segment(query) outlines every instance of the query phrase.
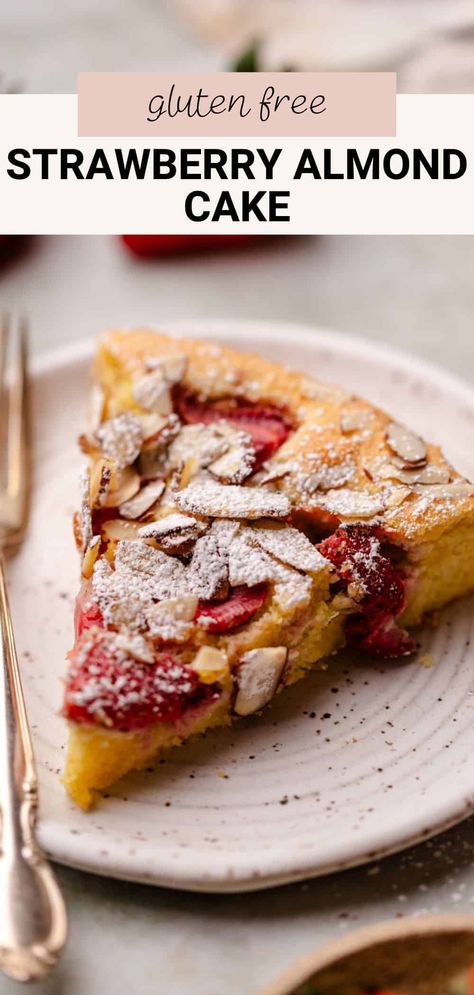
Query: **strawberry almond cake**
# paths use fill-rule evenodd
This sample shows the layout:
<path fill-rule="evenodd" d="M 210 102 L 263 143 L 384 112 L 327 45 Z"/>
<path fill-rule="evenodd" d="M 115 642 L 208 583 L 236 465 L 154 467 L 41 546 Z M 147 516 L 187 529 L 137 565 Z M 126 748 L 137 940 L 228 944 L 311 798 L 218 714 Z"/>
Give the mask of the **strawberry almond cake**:
<path fill-rule="evenodd" d="M 100 340 L 95 360 L 92 423 L 79 442 L 89 461 L 82 477 L 82 506 L 75 519 L 75 538 L 82 557 L 82 582 L 76 605 L 75 642 L 70 655 L 63 710 L 71 728 L 64 782 L 73 801 L 87 810 L 98 793 L 130 770 L 149 765 L 162 751 L 206 730 L 261 711 L 279 690 L 301 678 L 315 663 L 349 643 L 361 652 L 384 658 L 407 657 L 417 649 L 411 629 L 429 612 L 474 589 L 474 488 L 447 463 L 439 449 L 361 398 L 257 356 L 199 340 L 178 338 L 142 329 L 106 332 Z"/>

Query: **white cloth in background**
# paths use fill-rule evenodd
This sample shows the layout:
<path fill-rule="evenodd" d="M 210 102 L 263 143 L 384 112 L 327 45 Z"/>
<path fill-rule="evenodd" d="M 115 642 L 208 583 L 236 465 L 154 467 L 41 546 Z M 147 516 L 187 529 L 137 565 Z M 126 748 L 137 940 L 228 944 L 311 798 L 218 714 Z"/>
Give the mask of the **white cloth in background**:
<path fill-rule="evenodd" d="M 187 22 L 217 46 L 227 59 L 256 38 L 260 39 L 263 67 L 293 66 L 304 69 L 348 70 L 365 69 L 396 69 L 399 75 L 399 90 L 410 92 L 474 92 L 474 0 L 328 0 L 198 0 L 168 0 Z"/>

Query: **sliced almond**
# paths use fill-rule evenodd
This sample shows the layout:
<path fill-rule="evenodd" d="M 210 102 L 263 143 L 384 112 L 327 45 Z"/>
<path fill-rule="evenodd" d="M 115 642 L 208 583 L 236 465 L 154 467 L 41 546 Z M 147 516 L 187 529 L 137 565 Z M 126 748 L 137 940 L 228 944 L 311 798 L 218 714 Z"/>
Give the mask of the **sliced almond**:
<path fill-rule="evenodd" d="M 242 586 L 250 587 L 268 581 L 276 581 L 280 569 L 285 570 L 275 559 L 267 554 L 257 543 L 254 537 L 254 530 L 243 526 L 232 539 L 229 546 L 228 559 L 229 581 L 232 588 Z"/>
<path fill-rule="evenodd" d="M 103 454 L 115 460 L 119 468 L 129 467 L 135 460 L 139 454 L 143 440 L 143 431 L 139 419 L 130 412 L 124 412 L 105 422 L 98 428 L 96 434 L 101 446 Z"/>
<path fill-rule="evenodd" d="M 123 540 L 132 540 L 137 538 L 139 530 L 139 523 L 118 518 L 105 522 L 101 527 L 102 536 L 106 540 L 110 540 L 116 542 Z"/>
<path fill-rule="evenodd" d="M 197 474 L 199 470 L 199 464 L 197 458 L 190 456 L 177 471 L 174 480 L 174 486 L 179 490 L 180 490 L 187 486 L 190 482 Z"/>
<path fill-rule="evenodd" d="M 346 488 L 329 491 L 318 499 L 318 505 L 336 516 L 346 519 L 365 519 L 371 518 L 384 511 L 384 503 L 381 496 L 362 491 Z"/>
<path fill-rule="evenodd" d="M 240 662 L 237 677 L 238 690 L 234 706 L 235 713 L 241 716 L 247 716 L 261 710 L 274 696 L 286 662 L 288 652 L 286 646 L 268 647 L 251 650 L 244 654 Z"/>
<path fill-rule="evenodd" d="M 168 424 L 168 416 L 155 412 L 147 412 L 137 416 L 142 427 L 143 437 L 144 443 L 149 444 L 157 441 Z"/>
<path fill-rule="evenodd" d="M 332 464 L 322 465 L 306 476 L 303 481 L 302 488 L 305 492 L 310 494 L 320 491 L 327 491 L 338 488 L 342 488 L 354 479 L 357 469 L 355 461 L 350 455 L 346 454 L 339 461 Z"/>
<path fill-rule="evenodd" d="M 253 467 L 255 463 L 255 451 L 244 444 L 230 450 L 218 459 L 209 465 L 208 469 L 211 474 L 223 483 L 238 484 L 242 483 L 252 472 Z"/>
<path fill-rule="evenodd" d="M 419 484 L 427 484 L 448 483 L 451 475 L 449 468 L 445 465 L 441 465 L 429 463 L 418 467 L 400 469 L 401 468 L 392 464 L 384 464 L 377 472 L 379 477 L 383 479 L 392 479 L 408 485 Z"/>
<path fill-rule="evenodd" d="M 138 471 L 143 481 L 153 480 L 166 474 L 166 455 L 162 450 L 153 448 L 149 450 L 143 448 L 138 461 Z"/>
<path fill-rule="evenodd" d="M 384 493 L 384 498 L 385 504 L 388 509 L 392 509 L 398 507 L 412 495 L 412 490 L 406 486 L 403 485 L 390 488 Z"/>
<path fill-rule="evenodd" d="M 165 482 L 162 480 L 154 480 L 142 487 L 136 495 L 119 506 L 119 511 L 121 516 L 126 519 L 138 519 L 152 508 L 160 498 L 165 489 Z"/>
<path fill-rule="evenodd" d="M 430 499 L 446 501 L 453 501 L 464 500 L 469 497 L 474 496 L 474 485 L 466 481 L 459 480 L 449 484 L 415 485 L 414 490 L 420 495 Z"/>
<path fill-rule="evenodd" d="M 109 508 L 118 507 L 127 502 L 137 494 L 140 488 L 140 475 L 131 467 L 127 467 L 120 472 L 114 482 L 114 489 L 109 489 L 102 499 L 102 507 Z"/>
<path fill-rule="evenodd" d="M 263 488 L 234 485 L 224 485 L 210 479 L 199 477 L 175 495 L 176 502 L 182 510 L 190 513 L 217 518 L 225 518 L 256 519 L 264 517 L 285 518 L 290 512 L 290 502 L 284 494 L 267 490 Z"/>
<path fill-rule="evenodd" d="M 187 358 L 183 353 L 174 355 L 157 357 L 145 357 L 144 361 L 145 369 L 150 372 L 159 371 L 163 374 L 164 379 L 170 384 L 175 384 L 180 382 L 184 376 L 187 364 Z"/>
<path fill-rule="evenodd" d="M 216 598 L 225 598 L 228 593 L 228 567 L 227 556 L 220 546 L 218 537 L 213 531 L 209 531 L 198 539 L 194 547 L 191 561 L 187 570 L 186 581 L 190 591 L 201 599 L 208 600 Z"/>
<path fill-rule="evenodd" d="M 86 468 L 81 474 L 80 482 L 81 490 L 81 530 L 82 550 L 84 551 L 88 548 L 93 536 L 92 519 L 90 503 L 90 469 Z"/>
<path fill-rule="evenodd" d="M 100 548 L 101 542 L 101 538 L 99 535 L 95 535 L 90 542 L 84 554 L 82 565 L 82 576 L 87 579 L 92 576 L 93 570 Z"/>
<path fill-rule="evenodd" d="M 166 641 L 181 642 L 187 639 L 192 630 L 198 603 L 198 598 L 191 596 L 180 597 L 165 599 L 146 608 L 146 619 L 151 636 Z"/>
<path fill-rule="evenodd" d="M 158 548 L 164 552 L 183 553 L 188 552 L 206 529 L 207 525 L 190 516 L 186 516 L 176 513 L 141 527 L 138 534 L 143 539 L 152 539 Z"/>
<path fill-rule="evenodd" d="M 282 479 L 297 468 L 294 461 L 288 461 L 286 462 L 269 464 L 265 464 L 260 475 L 254 477 L 255 481 L 260 485 L 264 485 L 278 481 Z"/>
<path fill-rule="evenodd" d="M 148 374 L 135 383 L 132 388 L 132 394 L 135 401 L 143 408 L 147 411 L 158 413 L 165 416 L 171 414 L 172 410 L 172 401 L 170 389 L 168 383 L 159 369 Z"/>
<path fill-rule="evenodd" d="M 84 454 L 89 455 L 100 456 L 101 452 L 99 441 L 93 433 L 82 433 L 78 438 L 78 444 L 80 449 Z"/>
<path fill-rule="evenodd" d="M 392 422 L 388 425 L 386 435 L 387 441 L 391 449 L 402 459 L 408 463 L 419 463 L 427 458 L 427 450 L 424 441 L 417 435 L 399 423 Z"/>
<path fill-rule="evenodd" d="M 341 431 L 344 433 L 352 433 L 366 428 L 373 418 L 372 413 L 363 409 L 351 408 L 341 410 L 340 421 Z"/>
<path fill-rule="evenodd" d="M 92 508 L 98 508 L 102 507 L 107 497 L 109 491 L 114 484 L 115 468 L 113 461 L 103 458 L 99 458 L 93 465 L 91 469 L 90 486 L 90 502 Z"/>
<path fill-rule="evenodd" d="M 210 646 L 202 646 L 199 650 L 191 664 L 192 669 L 198 674 L 201 681 L 205 684 L 212 684 L 218 682 L 222 682 L 229 674 L 230 670 L 227 656 L 224 651 Z"/>
<path fill-rule="evenodd" d="M 198 467 L 205 468 L 229 450 L 231 442 L 228 433 L 224 434 L 218 427 L 220 423 L 209 425 L 196 424 L 184 425 L 177 436 L 172 442 L 169 449 L 169 455 L 170 467 L 177 468 L 191 458 L 197 461 Z M 235 432 L 235 436 L 239 437 L 241 433 Z"/>
<path fill-rule="evenodd" d="M 282 528 L 252 528 L 252 534 L 256 542 L 266 551 L 284 563 L 290 566 L 307 573 L 317 573 L 328 568 L 328 562 L 303 533 L 294 528 L 286 527 Z"/>

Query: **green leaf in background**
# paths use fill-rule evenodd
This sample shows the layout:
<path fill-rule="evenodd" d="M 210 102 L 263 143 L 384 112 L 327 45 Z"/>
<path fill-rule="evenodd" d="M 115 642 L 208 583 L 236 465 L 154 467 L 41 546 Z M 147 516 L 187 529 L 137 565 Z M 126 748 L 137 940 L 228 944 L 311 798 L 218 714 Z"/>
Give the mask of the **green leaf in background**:
<path fill-rule="evenodd" d="M 232 70 L 236 72 L 255 72 L 259 71 L 259 43 L 255 41 L 244 51 L 239 55 L 231 67 Z"/>
<path fill-rule="evenodd" d="M 235 72 L 257 72 L 261 70 L 260 57 L 260 42 L 254 41 L 250 46 L 239 55 L 231 66 L 231 70 Z M 283 72 L 291 72 L 296 71 L 295 68 L 289 65 L 285 65 L 280 67 L 278 71 Z"/>

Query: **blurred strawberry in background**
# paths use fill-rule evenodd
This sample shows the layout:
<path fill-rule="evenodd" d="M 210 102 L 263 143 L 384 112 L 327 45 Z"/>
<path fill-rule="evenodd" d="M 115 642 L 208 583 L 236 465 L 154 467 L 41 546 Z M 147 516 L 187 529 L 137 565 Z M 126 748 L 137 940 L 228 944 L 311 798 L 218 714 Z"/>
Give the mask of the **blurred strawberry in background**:
<path fill-rule="evenodd" d="M 266 236 L 244 235 L 124 235 L 120 238 L 131 252 L 142 257 L 167 256 L 198 253 L 202 251 L 209 252 L 232 248 L 239 248 Z"/>

